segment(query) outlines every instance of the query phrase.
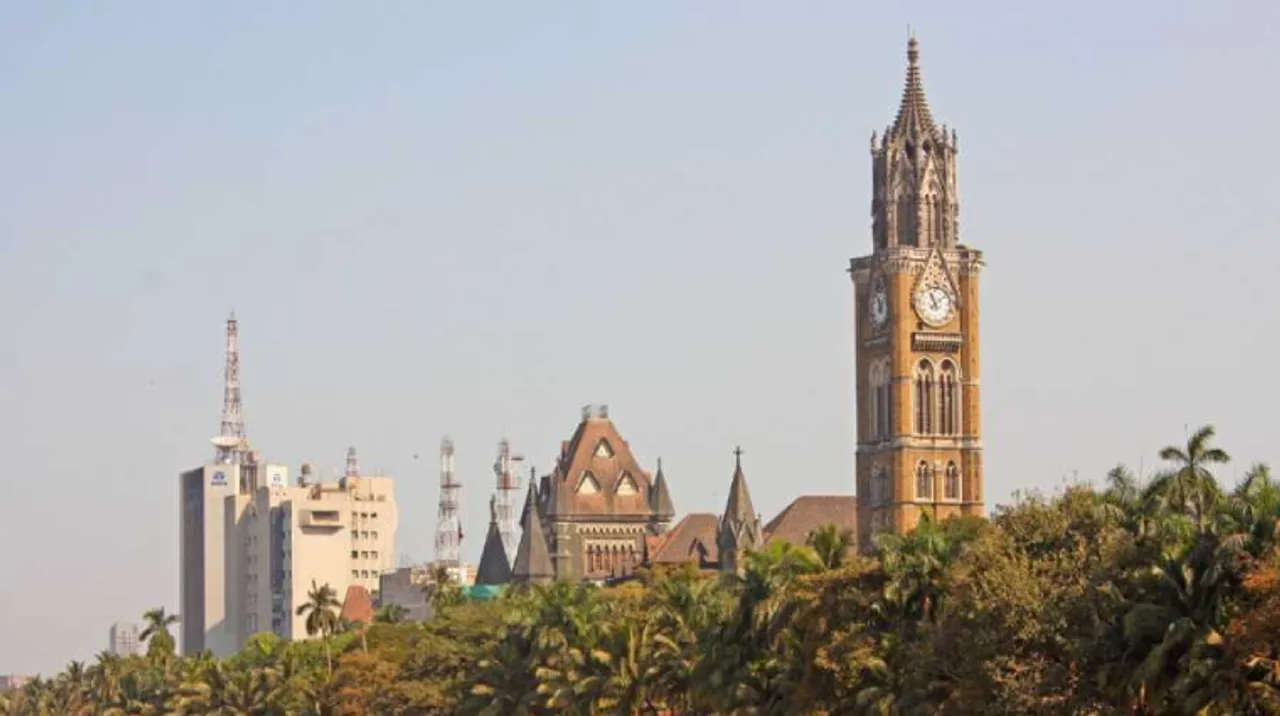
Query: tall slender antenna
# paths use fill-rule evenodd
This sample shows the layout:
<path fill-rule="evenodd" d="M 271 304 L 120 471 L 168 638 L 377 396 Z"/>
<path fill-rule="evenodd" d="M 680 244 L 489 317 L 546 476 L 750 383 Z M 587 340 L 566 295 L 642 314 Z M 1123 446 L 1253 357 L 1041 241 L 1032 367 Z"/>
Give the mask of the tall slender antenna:
<path fill-rule="evenodd" d="M 518 497 L 520 480 L 517 463 L 522 462 L 523 456 L 513 455 L 508 440 L 504 437 L 498 444 L 498 458 L 494 465 L 494 470 L 496 481 L 496 492 L 495 509 L 498 527 L 508 561 L 514 564 L 515 555 L 519 542 L 518 525 L 521 516 L 517 514 L 516 501 Z"/>
<path fill-rule="evenodd" d="M 446 436 L 441 442 L 440 455 L 441 465 L 440 488 L 437 535 L 435 539 L 435 557 L 438 562 L 455 565 L 459 562 L 459 550 L 463 535 L 459 514 L 459 493 L 461 484 L 456 478 L 454 464 L 454 443 Z"/>
<path fill-rule="evenodd" d="M 243 463 L 248 450 L 243 419 L 239 376 L 238 323 L 233 311 L 226 323 L 226 360 L 224 372 L 224 402 L 219 435 L 211 441 L 215 444 L 215 461 L 219 463 Z"/>

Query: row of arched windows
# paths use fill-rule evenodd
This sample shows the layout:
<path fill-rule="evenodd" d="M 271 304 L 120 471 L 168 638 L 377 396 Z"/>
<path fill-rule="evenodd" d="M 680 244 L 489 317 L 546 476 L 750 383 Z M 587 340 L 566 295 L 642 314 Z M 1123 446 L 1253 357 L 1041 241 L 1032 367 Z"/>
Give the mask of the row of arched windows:
<path fill-rule="evenodd" d="M 914 413 L 914 433 L 922 434 L 958 435 L 961 431 L 961 415 L 960 390 L 957 367 L 950 359 L 944 359 L 937 368 L 927 359 L 921 359 L 915 370 L 913 378 Z"/>
<path fill-rule="evenodd" d="M 958 435 L 962 432 L 962 409 L 958 368 L 950 359 L 944 359 L 936 369 L 931 361 L 923 358 L 915 369 L 912 382 L 914 410 L 913 432 L 917 434 Z M 891 437 L 893 429 L 890 370 L 886 360 L 872 365 L 869 371 L 870 404 L 868 416 L 872 437 L 882 439 Z"/>
<path fill-rule="evenodd" d="M 935 499 L 935 475 L 936 469 L 926 461 L 921 461 L 916 467 L 916 499 L 928 501 Z M 943 471 L 943 492 L 942 499 L 949 500 L 960 500 L 960 475 L 958 467 L 954 462 L 948 462 Z"/>
<path fill-rule="evenodd" d="M 605 545 L 596 544 L 587 546 L 586 553 L 587 569 L 588 573 L 598 574 L 602 573 L 619 576 L 631 573 L 638 564 L 638 557 L 635 545 Z"/>
<path fill-rule="evenodd" d="M 945 244 L 946 226 L 943 200 L 935 193 L 930 193 L 917 200 L 913 196 L 906 194 L 899 196 L 896 205 L 895 218 L 898 244 L 904 246 L 920 246 L 941 245 Z"/>
<path fill-rule="evenodd" d="M 935 481 L 937 469 L 927 461 L 922 461 L 917 464 L 915 475 L 915 499 L 919 501 L 935 501 Z M 871 504 L 876 505 L 886 504 L 893 499 L 889 468 L 881 466 L 875 468 L 873 472 L 870 487 Z M 942 471 L 942 500 L 959 500 L 961 496 L 961 484 L 960 471 L 955 461 L 949 461 Z"/>

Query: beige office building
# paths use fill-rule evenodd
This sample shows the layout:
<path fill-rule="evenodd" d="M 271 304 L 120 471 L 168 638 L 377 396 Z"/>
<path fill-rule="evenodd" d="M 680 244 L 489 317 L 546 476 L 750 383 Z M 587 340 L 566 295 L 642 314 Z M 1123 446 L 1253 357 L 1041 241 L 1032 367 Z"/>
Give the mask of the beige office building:
<path fill-rule="evenodd" d="M 351 452 L 346 475 L 336 483 L 312 483 L 305 465 L 301 476 L 291 481 L 286 466 L 264 462 L 254 453 L 242 464 L 211 464 L 182 474 L 183 515 L 181 557 L 182 652 L 189 655 L 206 649 L 221 657 L 235 653 L 253 633 L 271 631 L 285 638 L 306 639 L 304 619 L 296 617 L 296 607 L 305 602 L 312 583 L 331 586 L 339 600 L 354 583 L 375 592 L 381 573 L 394 565 L 394 537 L 398 519 L 391 477 L 359 475 Z"/>

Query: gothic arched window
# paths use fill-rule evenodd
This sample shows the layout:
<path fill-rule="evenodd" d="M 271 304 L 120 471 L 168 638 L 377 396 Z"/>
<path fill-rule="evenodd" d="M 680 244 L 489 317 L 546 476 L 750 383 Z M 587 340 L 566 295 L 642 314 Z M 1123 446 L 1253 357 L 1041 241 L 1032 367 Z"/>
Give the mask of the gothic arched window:
<path fill-rule="evenodd" d="M 889 369 L 887 358 L 872 365 L 869 372 L 870 394 L 870 413 L 869 417 L 870 429 L 872 436 L 883 440 L 891 435 L 891 406 L 889 398 Z"/>
<path fill-rule="evenodd" d="M 945 472 L 944 481 L 944 494 L 946 499 L 953 500 L 958 500 L 960 497 L 960 484 L 959 471 L 957 465 L 953 462 L 948 462 Z"/>
<path fill-rule="evenodd" d="M 939 392 L 939 413 L 940 433 L 947 435 L 957 435 L 961 433 L 961 409 L 959 397 L 959 387 L 958 372 L 954 363 L 949 360 L 944 360 L 940 367 Z"/>
<path fill-rule="evenodd" d="M 916 499 L 923 501 L 932 501 L 934 498 L 933 481 L 933 471 L 926 461 L 922 461 L 917 465 L 916 474 Z"/>
<path fill-rule="evenodd" d="M 872 490 L 872 503 L 878 505 L 885 504 L 891 501 L 892 496 L 888 469 L 882 466 L 876 468 L 873 475 Z"/>
<path fill-rule="evenodd" d="M 926 359 L 922 359 L 917 366 L 914 377 L 914 402 L 915 432 L 919 434 L 928 434 L 936 431 L 935 407 L 936 403 L 936 380 L 933 365 Z"/>
<path fill-rule="evenodd" d="M 912 196 L 904 192 L 898 199 L 895 219 L 897 231 L 897 244 L 905 246 L 916 246 L 915 233 L 915 226 L 917 222 L 916 204 Z M 904 171 L 910 171 L 909 167 Z"/>

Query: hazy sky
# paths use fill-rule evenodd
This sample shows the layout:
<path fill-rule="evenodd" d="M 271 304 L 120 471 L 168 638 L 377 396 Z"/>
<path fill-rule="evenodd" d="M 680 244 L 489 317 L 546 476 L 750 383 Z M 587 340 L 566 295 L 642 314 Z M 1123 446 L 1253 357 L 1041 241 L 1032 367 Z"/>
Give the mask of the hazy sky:
<path fill-rule="evenodd" d="M 3 3 L 0 22 L 0 445 L 5 453 L 0 510 L 7 546 L 0 586 L 0 672 L 50 671 L 106 647 L 108 625 L 159 605 L 177 610 L 178 472 L 208 460 L 219 417 L 224 318 L 233 307 L 241 318 L 244 400 L 249 437 L 271 459 L 337 474 L 348 446 L 398 479 L 400 556 L 430 558 L 437 497 L 436 447 L 445 433 L 456 439 L 469 558 L 481 551 L 495 442 L 504 435 L 544 471 L 587 403 L 605 403 L 644 466 L 662 456 L 678 511 L 721 511 L 738 442 L 755 503 L 767 520 L 797 494 L 853 491 L 852 294 L 846 262 L 869 251 L 869 134 L 891 122 L 900 94 L 908 23 L 920 36 L 925 82 L 935 117 L 959 130 L 962 241 L 984 250 L 982 376 L 988 496 L 1000 502 L 1019 489 L 1055 489 L 1067 474 L 1095 480 L 1118 460 L 1154 469 L 1156 449 L 1211 421 L 1236 461 L 1221 474 L 1231 481 L 1252 461 L 1278 459 L 1274 354 L 1279 350 L 1280 190 L 1280 4 L 1272 2 L 935 2 L 905 4 L 832 2 L 498 3 Z"/>

